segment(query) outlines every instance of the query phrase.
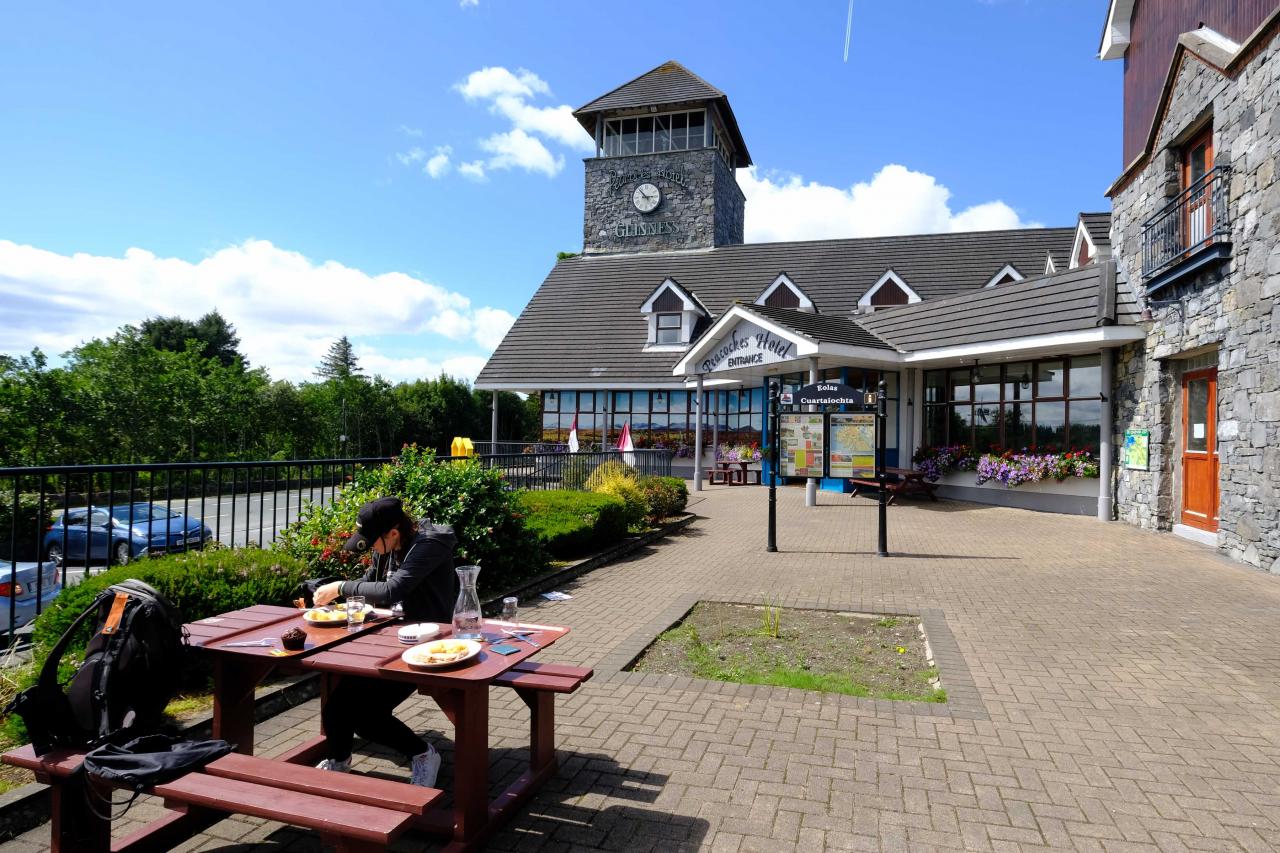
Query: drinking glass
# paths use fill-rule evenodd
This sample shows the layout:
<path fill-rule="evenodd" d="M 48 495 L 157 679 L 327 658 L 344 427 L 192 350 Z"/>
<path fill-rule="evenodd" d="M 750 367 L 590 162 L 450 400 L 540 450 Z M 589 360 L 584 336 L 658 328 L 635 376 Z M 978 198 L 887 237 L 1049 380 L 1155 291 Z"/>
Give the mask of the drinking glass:
<path fill-rule="evenodd" d="M 348 629 L 356 629 L 360 628 L 365 620 L 365 600 L 364 596 L 346 596 L 346 602 L 347 624 Z"/>
<path fill-rule="evenodd" d="M 518 611 L 518 598 L 511 596 L 503 598 L 502 605 L 502 619 L 515 625 Z"/>

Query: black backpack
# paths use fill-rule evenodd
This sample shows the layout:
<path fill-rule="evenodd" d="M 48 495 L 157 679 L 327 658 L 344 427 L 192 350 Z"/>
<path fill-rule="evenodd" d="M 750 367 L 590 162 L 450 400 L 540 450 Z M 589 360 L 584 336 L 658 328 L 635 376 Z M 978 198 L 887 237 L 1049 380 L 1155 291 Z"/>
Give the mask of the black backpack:
<path fill-rule="evenodd" d="M 188 639 L 178 610 L 156 590 L 142 581 L 130 579 L 107 588 L 72 624 L 60 638 L 43 664 L 37 684 L 20 694 L 5 711 L 21 714 L 37 756 L 59 747 L 80 749 L 104 742 L 125 731 L 141 734 L 158 729 L 164 708 L 177 691 Z M 79 628 L 93 617 L 95 632 L 86 649 L 85 660 L 70 680 L 65 693 L 58 681 L 58 667 L 64 652 Z"/>

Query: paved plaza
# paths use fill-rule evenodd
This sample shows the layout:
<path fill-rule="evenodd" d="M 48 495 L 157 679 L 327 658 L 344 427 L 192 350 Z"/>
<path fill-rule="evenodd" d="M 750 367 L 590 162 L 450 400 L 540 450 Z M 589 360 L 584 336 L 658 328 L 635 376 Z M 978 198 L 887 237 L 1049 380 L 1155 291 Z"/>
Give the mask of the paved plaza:
<path fill-rule="evenodd" d="M 489 846 L 494 850 L 1151 850 L 1280 850 L 1280 689 L 1274 666 L 1280 643 L 1280 578 L 1237 566 L 1192 543 L 1090 519 L 946 502 L 890 507 L 892 559 L 875 558 L 875 503 L 822 492 L 818 508 L 804 509 L 802 488 L 779 490 L 779 554 L 765 553 L 766 490 L 717 486 L 694 497 L 689 507 L 701 517 L 686 531 L 565 586 L 572 601 L 529 605 L 525 619 L 571 626 L 575 632 L 538 658 L 595 667 L 596 679 L 558 702 L 561 773 Z M 661 628 L 699 598 L 924 615 L 951 701 L 944 707 L 627 674 L 619 668 Z M 181 850 L 317 850 L 315 837 L 273 824 L 231 818 Z M 519 774 L 528 716 L 514 692 L 495 691 L 491 715 L 494 788 Z M 318 732 L 317 700 L 259 725 L 259 754 L 278 752 Z M 413 699 L 400 712 L 423 731 L 448 729 L 433 703 Z M 7 851 L 44 849 L 47 826 L 2 847 Z M 365 753 L 359 769 L 408 775 L 378 755 Z M 129 818 L 153 818 L 157 805 L 137 806 Z M 448 790 L 453 771 L 447 754 L 440 785 Z M 394 849 L 424 849 L 417 836 Z"/>

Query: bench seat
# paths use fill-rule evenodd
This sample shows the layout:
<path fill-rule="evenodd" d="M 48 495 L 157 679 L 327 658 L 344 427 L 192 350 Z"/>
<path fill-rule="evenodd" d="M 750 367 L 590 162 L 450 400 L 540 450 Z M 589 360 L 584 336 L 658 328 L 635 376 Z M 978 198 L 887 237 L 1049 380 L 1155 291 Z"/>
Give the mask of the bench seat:
<path fill-rule="evenodd" d="M 543 663 L 526 660 L 515 665 L 512 669 L 495 679 L 494 684 L 516 688 L 547 691 L 554 693 L 572 693 L 593 676 L 593 669 L 550 663 Z"/>

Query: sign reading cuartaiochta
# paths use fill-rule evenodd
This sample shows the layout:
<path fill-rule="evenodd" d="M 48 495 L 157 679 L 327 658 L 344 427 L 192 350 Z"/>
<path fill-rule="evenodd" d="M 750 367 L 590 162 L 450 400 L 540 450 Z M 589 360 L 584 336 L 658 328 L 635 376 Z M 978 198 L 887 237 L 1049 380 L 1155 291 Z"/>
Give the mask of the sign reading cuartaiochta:
<path fill-rule="evenodd" d="M 742 321 L 732 328 L 706 358 L 700 362 L 700 373 L 711 373 L 757 366 L 791 360 L 796 357 L 794 343 L 749 322 Z"/>
<path fill-rule="evenodd" d="M 822 406 L 845 405 L 864 405 L 864 397 L 862 392 L 850 386 L 835 382 L 820 382 L 802 387 L 793 397 L 793 404 L 798 405 L 813 405 Z"/>

